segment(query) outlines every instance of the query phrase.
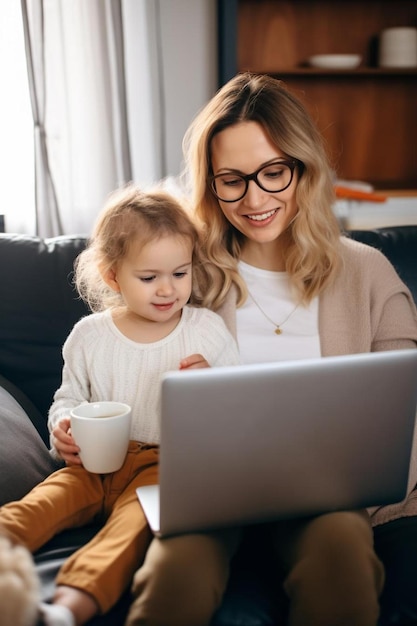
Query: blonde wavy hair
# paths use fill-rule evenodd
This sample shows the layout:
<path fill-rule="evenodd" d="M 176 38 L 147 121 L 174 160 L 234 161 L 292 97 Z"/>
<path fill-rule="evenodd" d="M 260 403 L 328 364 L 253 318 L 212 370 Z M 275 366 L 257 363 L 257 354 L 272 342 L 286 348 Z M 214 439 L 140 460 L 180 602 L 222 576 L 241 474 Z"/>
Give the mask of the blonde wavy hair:
<path fill-rule="evenodd" d="M 223 303 L 232 284 L 238 288 L 238 306 L 247 298 L 247 290 L 237 271 L 237 264 L 244 239 L 243 235 L 228 222 L 207 182 L 211 173 L 211 143 L 214 136 L 221 131 L 242 121 L 254 121 L 260 124 L 274 145 L 287 156 L 298 161 L 298 181 L 296 191 L 298 212 L 290 227 L 290 243 L 286 255 L 286 268 L 296 295 L 300 302 L 307 304 L 330 284 L 338 271 L 340 264 L 340 229 L 332 208 L 334 193 L 331 169 L 325 151 L 322 137 L 301 102 L 285 88 L 282 82 L 267 76 L 243 73 L 236 76 L 223 86 L 194 119 L 184 137 L 183 146 L 186 168 L 184 173 L 191 190 L 190 194 L 195 213 L 204 230 L 204 248 L 210 263 L 210 280 L 204 293 L 204 305 L 216 309 Z"/>
<path fill-rule="evenodd" d="M 110 195 L 106 204 L 96 223 L 87 247 L 77 258 L 75 264 L 74 282 L 80 296 L 94 312 L 123 305 L 122 295 L 109 287 L 103 277 L 127 255 L 132 245 L 143 246 L 164 236 L 170 235 L 182 238 L 190 242 L 192 249 L 193 285 L 190 303 L 199 306 L 202 300 L 199 289 L 199 284 L 207 284 L 209 279 L 203 258 L 200 233 L 196 225 L 175 197 L 161 189 L 155 188 L 146 192 L 131 184 L 117 190 Z"/>

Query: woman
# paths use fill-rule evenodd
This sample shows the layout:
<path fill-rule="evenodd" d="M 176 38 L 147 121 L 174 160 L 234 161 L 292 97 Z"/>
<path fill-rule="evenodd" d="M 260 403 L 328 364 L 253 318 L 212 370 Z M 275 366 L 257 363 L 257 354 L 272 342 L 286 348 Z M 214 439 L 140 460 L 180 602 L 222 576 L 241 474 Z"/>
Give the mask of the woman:
<path fill-rule="evenodd" d="M 185 152 L 193 189 L 193 204 L 204 229 L 207 256 L 215 265 L 209 285 L 203 286 L 204 304 L 220 312 L 237 339 L 243 363 L 398 349 L 417 348 L 417 313 L 410 293 L 386 258 L 374 249 L 342 237 L 331 207 L 334 200 L 331 173 L 320 135 L 300 102 L 278 81 L 268 77 L 241 74 L 224 86 L 197 116 L 185 136 Z M 401 505 L 372 512 L 363 511 L 339 512 L 260 527 L 259 532 L 268 532 L 280 566 L 284 572 L 283 585 L 289 601 L 288 624 L 292 626 L 376 626 L 379 614 L 379 599 L 384 583 L 384 567 L 374 551 L 372 526 L 402 515 L 417 514 L 417 510 Z M 133 590 L 135 597 L 127 625 L 206 626 L 220 603 L 228 579 L 229 564 L 244 531 L 236 528 L 231 530 L 152 541 L 144 565 L 136 572 Z"/>

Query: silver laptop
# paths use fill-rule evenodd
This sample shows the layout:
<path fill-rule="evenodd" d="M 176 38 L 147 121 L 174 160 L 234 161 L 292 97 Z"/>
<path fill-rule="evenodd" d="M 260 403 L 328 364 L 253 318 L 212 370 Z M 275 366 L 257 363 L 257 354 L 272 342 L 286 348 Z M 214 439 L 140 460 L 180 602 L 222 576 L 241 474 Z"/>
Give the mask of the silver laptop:
<path fill-rule="evenodd" d="M 160 536 L 309 515 L 329 511 L 360 508 L 397 502 L 405 498 L 417 402 L 417 349 L 284 362 L 173 372 L 165 374 L 162 385 L 160 468 L 160 484 L 138 488 L 138 497 L 154 533 Z"/>

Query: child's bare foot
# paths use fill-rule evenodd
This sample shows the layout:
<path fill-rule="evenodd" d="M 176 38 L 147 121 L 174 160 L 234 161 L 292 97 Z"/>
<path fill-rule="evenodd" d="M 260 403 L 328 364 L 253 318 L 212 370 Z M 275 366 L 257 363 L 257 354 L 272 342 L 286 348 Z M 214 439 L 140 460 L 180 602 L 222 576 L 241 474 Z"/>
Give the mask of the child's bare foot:
<path fill-rule="evenodd" d="M 22 546 L 13 544 L 7 537 L 0 535 L 0 619 L 2 626 L 33 626 L 37 623 L 39 607 L 39 584 L 31 554 Z"/>

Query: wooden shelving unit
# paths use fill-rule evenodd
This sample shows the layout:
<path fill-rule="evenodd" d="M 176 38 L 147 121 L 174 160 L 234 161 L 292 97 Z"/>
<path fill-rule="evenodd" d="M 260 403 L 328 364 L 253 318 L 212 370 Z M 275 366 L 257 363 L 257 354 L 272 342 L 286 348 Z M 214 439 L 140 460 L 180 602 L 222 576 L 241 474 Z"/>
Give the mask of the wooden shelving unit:
<path fill-rule="evenodd" d="M 377 189 L 417 189 L 417 69 L 386 69 L 378 67 L 378 37 L 383 29 L 394 26 L 417 26 L 417 3 L 413 0 L 254 0 L 219 0 L 220 72 L 221 84 L 238 71 L 246 70 L 270 74 L 282 80 L 290 90 L 303 100 L 324 136 L 331 160 L 338 177 L 371 182 Z M 324 70 L 308 67 L 308 58 L 314 54 L 359 53 L 362 57 L 362 64 L 356 70 Z"/>

